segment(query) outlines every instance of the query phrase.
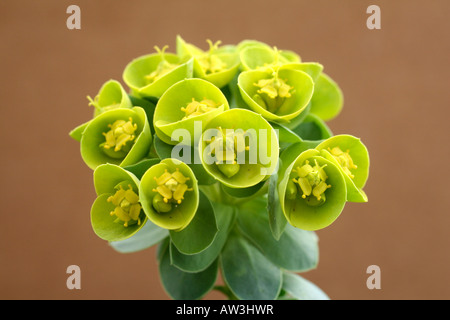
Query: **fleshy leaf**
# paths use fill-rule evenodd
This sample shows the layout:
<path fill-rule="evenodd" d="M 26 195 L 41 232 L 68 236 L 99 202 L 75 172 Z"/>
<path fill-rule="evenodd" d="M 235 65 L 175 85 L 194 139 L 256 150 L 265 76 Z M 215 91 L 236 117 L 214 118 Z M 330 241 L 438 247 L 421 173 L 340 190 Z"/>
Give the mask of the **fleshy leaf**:
<path fill-rule="evenodd" d="M 292 271 L 309 271 L 317 266 L 319 257 L 318 246 L 318 239 L 315 232 L 298 229 L 288 225 L 278 240 L 274 239 L 272 236 L 269 224 L 269 218 L 266 211 L 266 199 L 260 198 L 244 204 L 240 206 L 238 214 L 238 225 L 242 231 L 264 254 L 266 258 L 276 265 L 284 269 Z"/>
<path fill-rule="evenodd" d="M 204 194 L 200 192 L 199 205 L 194 217 L 187 227 L 180 231 L 171 230 L 170 233 L 171 241 L 180 252 L 184 254 L 197 254 L 209 247 L 215 238 L 218 230 L 214 210 L 208 198 Z"/>
<path fill-rule="evenodd" d="M 310 281 L 296 274 L 285 272 L 283 274 L 283 290 L 287 292 L 291 296 L 295 299 L 300 300 L 329 300 L 329 297 L 316 285 Z"/>
<path fill-rule="evenodd" d="M 197 272 L 205 270 L 208 267 L 216 260 L 226 241 L 229 233 L 234 221 L 235 213 L 235 207 L 230 206 L 219 203 L 212 203 L 216 217 L 218 232 L 211 245 L 200 253 L 188 255 L 180 253 L 172 243 L 170 249 L 171 259 L 171 263 L 180 269 L 186 272 Z"/>
<path fill-rule="evenodd" d="M 218 265 L 217 260 L 206 269 L 200 272 L 192 273 L 185 272 L 172 265 L 170 261 L 170 254 L 168 245 L 168 241 L 162 245 L 160 251 L 159 272 L 161 281 L 165 290 L 173 299 L 184 300 L 193 300 L 201 298 L 212 289 L 216 281 L 218 272 Z"/>
<path fill-rule="evenodd" d="M 135 234 L 129 238 L 124 240 L 118 241 L 111 241 L 109 244 L 117 251 L 121 253 L 131 253 L 143 250 L 151 247 L 162 241 L 164 239 L 169 236 L 168 230 L 159 227 L 147 220 L 144 226 Z"/>
<path fill-rule="evenodd" d="M 255 247 L 234 229 L 230 234 L 221 255 L 221 266 L 224 280 L 235 296 L 242 300 L 271 300 L 276 299 L 281 288 L 282 282 L 282 274 L 280 269 L 273 264 Z"/>

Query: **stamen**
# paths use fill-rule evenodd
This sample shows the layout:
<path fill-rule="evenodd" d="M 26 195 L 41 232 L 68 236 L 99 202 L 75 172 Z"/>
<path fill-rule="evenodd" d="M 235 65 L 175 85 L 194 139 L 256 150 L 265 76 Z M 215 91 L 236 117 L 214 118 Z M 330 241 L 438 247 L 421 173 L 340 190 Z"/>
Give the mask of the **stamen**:
<path fill-rule="evenodd" d="M 177 205 L 181 204 L 184 199 L 184 195 L 186 191 L 193 191 L 193 189 L 188 187 L 186 183 L 190 178 L 184 176 L 177 167 L 173 173 L 169 173 L 167 169 L 165 171 L 159 178 L 155 177 L 154 178 L 158 186 L 151 191 L 158 193 L 154 197 L 152 202 L 154 209 L 158 212 L 168 212 L 172 210 L 172 206 L 173 204 Z"/>
<path fill-rule="evenodd" d="M 127 185 L 129 189 L 124 190 L 120 184 L 119 187 L 115 194 L 107 198 L 107 202 L 111 202 L 115 206 L 114 210 L 110 212 L 110 216 L 117 216 L 117 222 L 121 221 L 124 222 L 124 227 L 128 227 L 130 223 L 140 225 L 141 222 L 139 217 L 141 210 L 141 206 L 139 203 L 139 199 L 138 195 L 134 192 L 131 185 Z"/>
<path fill-rule="evenodd" d="M 314 167 L 310 165 L 309 161 L 307 159 L 303 166 L 295 168 L 291 171 L 296 174 L 297 178 L 293 178 L 289 181 L 288 186 L 291 181 L 299 186 L 299 191 L 301 191 L 301 195 L 302 199 L 305 199 L 306 203 L 311 206 L 315 206 L 323 204 L 326 201 L 325 192 L 328 188 L 331 188 L 331 185 L 329 185 L 325 182 L 328 178 L 324 169 L 327 165 L 320 166 L 315 158 L 315 163 Z M 295 199 L 292 194 L 292 186 L 288 193 L 285 194 L 288 199 Z M 312 196 L 314 200 L 311 199 Z"/>

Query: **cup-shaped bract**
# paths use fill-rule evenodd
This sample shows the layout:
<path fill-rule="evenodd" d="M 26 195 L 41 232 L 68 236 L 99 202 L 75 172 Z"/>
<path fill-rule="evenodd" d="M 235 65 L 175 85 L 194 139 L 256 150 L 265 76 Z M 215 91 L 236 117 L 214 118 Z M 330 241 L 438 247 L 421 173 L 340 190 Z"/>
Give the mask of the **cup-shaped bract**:
<path fill-rule="evenodd" d="M 89 101 L 89 105 L 94 107 L 93 118 L 106 111 L 117 108 L 132 108 L 133 106 L 132 101 L 123 87 L 118 81 L 114 80 L 109 80 L 103 84 L 97 95 L 93 99 L 89 96 L 87 97 Z M 90 120 L 73 129 L 69 134 L 74 140 L 80 141 L 83 132 Z"/>
<path fill-rule="evenodd" d="M 268 178 L 276 168 L 279 154 L 279 146 L 276 132 L 261 115 L 249 110 L 235 108 L 221 113 L 211 120 L 206 127 L 199 142 L 199 149 L 202 165 L 208 173 L 227 187 L 236 188 L 245 188 L 253 186 Z"/>
<path fill-rule="evenodd" d="M 152 138 L 150 128 L 145 111 L 140 107 L 134 107 L 130 109 L 122 108 L 110 110 L 102 113 L 90 121 L 83 132 L 80 143 L 81 153 L 83 159 L 88 166 L 93 169 L 102 164 L 107 163 L 115 164 L 123 167 L 137 162 L 147 155 L 151 146 Z"/>
<path fill-rule="evenodd" d="M 177 36 L 177 54 L 185 59 L 193 57 L 194 61 L 193 70 L 194 72 L 192 76 L 207 80 L 220 88 L 225 87 L 234 77 L 238 71 L 240 66 L 239 54 L 236 48 L 230 45 L 220 47 L 220 40 L 214 43 L 210 40 L 206 40 L 209 44 L 209 50 L 205 51 L 192 44 L 186 42 L 179 36 Z"/>
<path fill-rule="evenodd" d="M 287 51 L 279 50 L 276 48 L 272 48 L 266 44 L 256 41 L 249 41 L 245 42 L 241 42 L 238 46 L 240 55 L 241 66 L 242 70 L 246 71 L 251 70 L 264 69 L 268 67 L 278 67 L 284 64 L 289 63 L 296 63 L 301 61 L 301 59 L 295 52 L 291 51 Z"/>
<path fill-rule="evenodd" d="M 165 53 L 165 47 L 161 50 L 157 49 L 159 52 L 138 57 L 129 62 L 125 68 L 123 74 L 123 80 L 131 89 L 133 94 L 140 97 L 154 97 L 158 98 L 171 86 L 175 83 L 186 78 L 191 78 L 193 74 L 193 59 L 181 59 L 178 55 L 171 53 Z"/>
<path fill-rule="evenodd" d="M 196 213 L 199 203 L 199 193 L 197 180 L 192 170 L 184 163 L 176 159 L 168 158 L 163 160 L 159 163 L 149 168 L 142 177 L 139 190 L 141 202 L 144 211 L 148 218 L 155 224 L 165 229 L 177 231 L 180 231 L 187 227 L 194 217 Z"/>
<path fill-rule="evenodd" d="M 238 78 L 238 85 L 242 98 L 249 108 L 260 114 L 265 118 L 270 121 L 281 123 L 287 123 L 291 120 L 299 116 L 307 107 L 310 101 L 314 91 L 314 83 L 312 78 L 305 72 L 287 68 L 266 69 L 245 71 L 240 74 Z"/>
<path fill-rule="evenodd" d="M 202 127 L 204 128 L 211 119 L 222 112 L 229 109 L 229 104 L 225 96 L 220 89 L 213 84 L 205 80 L 197 78 L 192 78 L 180 81 L 169 88 L 162 96 L 159 100 L 156 106 L 153 119 L 155 131 L 159 138 L 166 143 L 174 145 L 180 143 L 193 146 L 199 139 L 203 128 L 196 128 L 196 123 L 200 122 Z M 178 129 L 184 132 L 174 131 Z"/>
<path fill-rule="evenodd" d="M 141 207 L 139 196 L 139 181 L 136 176 L 121 167 L 111 164 L 104 164 L 97 167 L 94 171 L 94 184 L 97 196 L 91 208 L 91 222 L 94 232 L 101 238 L 108 241 L 119 241 L 130 237 L 140 230 L 147 220 L 147 218 Z"/>
<path fill-rule="evenodd" d="M 369 154 L 367 149 L 360 139 L 351 135 L 342 134 L 331 137 L 325 140 L 315 148 L 320 151 L 321 155 L 337 165 L 343 173 L 347 186 L 347 200 L 353 202 L 367 202 L 368 200 L 367 196 L 362 189 L 365 185 L 369 175 L 369 169 L 370 163 Z"/>
<path fill-rule="evenodd" d="M 97 95 L 93 99 L 88 96 L 90 102 L 89 104 L 95 107 L 94 116 L 96 116 L 106 111 L 117 108 L 132 108 L 133 106 L 130 98 L 120 82 L 116 80 L 109 80 L 103 84 Z"/>
<path fill-rule="evenodd" d="M 309 149 L 299 154 L 297 158 L 287 166 L 284 176 L 280 176 L 278 184 L 278 195 L 280 200 L 280 204 L 287 221 L 293 226 L 305 230 L 318 230 L 327 227 L 336 220 L 344 208 L 346 201 L 346 184 L 341 170 L 332 162 L 321 156 L 319 151 L 314 149 Z"/>

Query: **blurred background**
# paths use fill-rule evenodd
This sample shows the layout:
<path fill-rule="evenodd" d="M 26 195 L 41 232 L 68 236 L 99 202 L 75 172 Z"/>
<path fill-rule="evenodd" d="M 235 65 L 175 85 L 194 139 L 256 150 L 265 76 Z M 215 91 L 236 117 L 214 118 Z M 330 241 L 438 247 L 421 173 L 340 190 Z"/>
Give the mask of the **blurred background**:
<path fill-rule="evenodd" d="M 93 233 L 90 223 L 90 207 L 95 198 L 91 171 L 81 159 L 78 143 L 69 137 L 69 131 L 90 118 L 92 113 L 86 95 L 94 97 L 104 82 L 110 79 L 122 80 L 123 68 L 135 57 L 154 52 L 153 46 L 169 45 L 169 51 L 175 51 L 175 38 L 178 33 L 187 41 L 207 49 L 206 39 L 221 40 L 223 44 L 235 44 L 245 39 L 254 39 L 299 53 L 304 61 L 316 61 L 324 64 L 324 71 L 338 82 L 344 94 L 344 107 L 340 115 L 328 123 L 334 134 L 347 133 L 360 137 L 369 149 L 371 160 L 370 176 L 365 190 L 369 198 L 368 204 L 349 203 L 337 221 L 329 227 L 319 231 L 320 259 L 317 269 L 301 274 L 321 287 L 333 299 L 450 299 L 449 173 L 450 39 L 450 0 L 399 0 L 395 1 L 313 0 L 143 1 L 78 0 L 64 1 L 1 0 L 0 5 L 0 99 L 0 151 L 0 221 L 0 299 L 169 299 L 159 281 L 154 248 L 133 254 L 119 254 Z M 367 7 L 375 3 L 381 8 L 381 30 L 370 30 L 366 27 Z M 66 8 L 73 3 L 81 8 L 81 30 L 68 30 Z M 68 290 L 66 268 L 73 263 L 81 268 L 81 290 Z M 377 264 L 381 270 L 381 290 L 368 290 L 366 268 Z M 223 299 L 223 295 L 212 292 L 205 299 Z"/>

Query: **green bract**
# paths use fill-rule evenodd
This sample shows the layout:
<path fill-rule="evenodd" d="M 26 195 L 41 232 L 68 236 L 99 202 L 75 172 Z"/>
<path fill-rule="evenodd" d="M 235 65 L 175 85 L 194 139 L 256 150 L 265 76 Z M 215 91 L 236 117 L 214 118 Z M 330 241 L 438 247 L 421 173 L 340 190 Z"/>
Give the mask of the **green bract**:
<path fill-rule="evenodd" d="M 248 110 L 240 109 L 231 109 L 220 114 L 213 118 L 205 128 L 205 132 L 199 142 L 199 150 L 202 163 L 206 171 L 220 182 L 226 186 L 234 188 L 245 188 L 253 186 L 266 179 L 275 169 L 278 157 L 278 142 L 275 132 L 268 122 L 258 114 Z"/>
<path fill-rule="evenodd" d="M 327 139 L 318 145 L 316 149 L 321 151 L 321 155 L 334 163 L 340 168 L 344 175 L 347 186 L 347 200 L 354 202 L 368 202 L 367 196 L 362 189 L 367 181 L 369 173 L 369 155 L 367 149 L 360 139 L 350 135 L 337 135 Z"/>
<path fill-rule="evenodd" d="M 261 70 L 251 70 L 243 72 L 239 75 L 238 81 L 238 85 L 243 99 L 252 110 L 260 114 L 265 118 L 272 121 L 283 123 L 288 122 L 298 116 L 304 111 L 310 101 L 314 91 L 314 83 L 312 78 L 305 72 L 287 68 L 268 68 Z"/>
<path fill-rule="evenodd" d="M 131 173 L 118 166 L 111 164 L 104 164 L 97 167 L 94 172 L 94 184 L 97 195 L 97 197 L 91 209 L 91 221 L 94 232 L 101 238 L 108 241 L 119 241 L 130 237 L 142 228 L 145 223 L 147 218 L 141 208 L 138 189 L 139 187 L 139 180 Z"/>
<path fill-rule="evenodd" d="M 165 53 L 165 48 L 160 51 L 157 47 L 158 53 L 150 54 L 139 57 L 131 61 L 125 68 L 123 75 L 123 80 L 130 88 L 134 95 L 146 97 L 155 97 L 159 98 L 171 85 L 183 79 L 192 77 L 193 69 L 193 59 L 183 60 L 177 55 L 172 53 Z"/>
<path fill-rule="evenodd" d="M 99 164 L 109 163 L 124 166 L 136 163 L 148 154 L 152 138 L 146 114 L 142 108 L 138 107 L 134 107 L 131 109 L 115 109 L 104 112 L 95 118 L 88 124 L 83 132 L 82 137 L 80 142 L 82 158 L 89 167 L 95 169 Z"/>
<path fill-rule="evenodd" d="M 184 58 L 189 58 L 193 57 L 194 61 L 194 77 L 201 78 L 207 80 L 220 88 L 226 86 L 234 77 L 239 70 L 240 64 L 239 55 L 237 49 L 233 46 L 227 46 L 219 47 L 221 42 L 219 40 L 215 43 L 208 39 L 209 50 L 205 51 L 191 44 L 187 43 L 179 36 L 177 36 L 177 53 Z"/>
<path fill-rule="evenodd" d="M 156 133 L 161 140 L 169 144 L 177 144 L 181 142 L 184 144 L 193 145 L 199 139 L 202 132 L 202 128 L 215 116 L 224 111 L 229 109 L 229 104 L 224 94 L 214 84 L 202 79 L 193 78 L 183 80 L 175 84 L 167 90 L 157 103 L 154 115 L 154 126 Z M 197 121 L 199 125 L 199 130 L 194 128 Z"/>
<path fill-rule="evenodd" d="M 142 177 L 139 191 L 143 208 L 146 215 L 153 223 L 163 228 L 171 230 L 180 231 L 187 227 L 194 217 L 199 204 L 199 192 L 196 178 L 192 171 L 187 165 L 180 161 L 175 159 L 164 159 L 160 163 L 155 165 L 148 169 Z"/>
<path fill-rule="evenodd" d="M 283 212 L 288 222 L 292 225 L 301 229 L 308 230 L 316 230 L 324 228 L 331 224 L 339 216 L 343 209 L 346 202 L 346 186 L 345 181 L 340 169 L 332 162 L 320 156 L 320 152 L 316 150 L 310 149 L 301 153 L 285 170 L 284 175 L 280 176 L 278 194 Z"/>
<path fill-rule="evenodd" d="M 130 98 L 127 94 L 125 90 L 119 82 L 115 80 L 110 80 L 103 84 L 100 90 L 93 100 L 92 98 L 88 96 L 89 105 L 95 107 L 93 117 L 95 117 L 102 113 L 102 112 L 117 108 L 130 108 L 133 106 Z M 70 136 L 76 140 L 80 141 L 83 132 L 89 122 L 89 121 L 80 125 L 74 129 L 70 132 Z"/>
<path fill-rule="evenodd" d="M 119 253 L 132 253 L 158 245 L 157 260 L 161 284 L 172 299 L 200 299 L 212 289 L 220 291 L 230 299 L 329 299 L 322 290 L 296 273 L 317 268 L 319 259 L 318 237 L 314 231 L 330 226 L 338 218 L 347 202 L 368 202 L 364 189 L 369 175 L 369 153 L 360 139 L 348 134 L 334 135 L 326 122 L 339 114 L 343 106 L 343 92 L 319 62 L 302 62 L 299 54 L 289 50 L 281 50 L 257 40 L 244 40 L 235 45 L 226 45 L 208 40 L 209 49 L 205 50 L 176 36 L 176 53 L 166 53 L 166 46 L 154 53 L 138 57 L 125 66 L 122 77 L 128 89 L 115 80 L 105 82 L 94 99 L 87 97 L 95 110 L 91 118 L 71 131 L 70 136 L 79 142 L 82 159 L 93 170 L 96 198 L 90 211 L 93 231 Z M 224 285 L 215 285 L 219 272 Z"/>

